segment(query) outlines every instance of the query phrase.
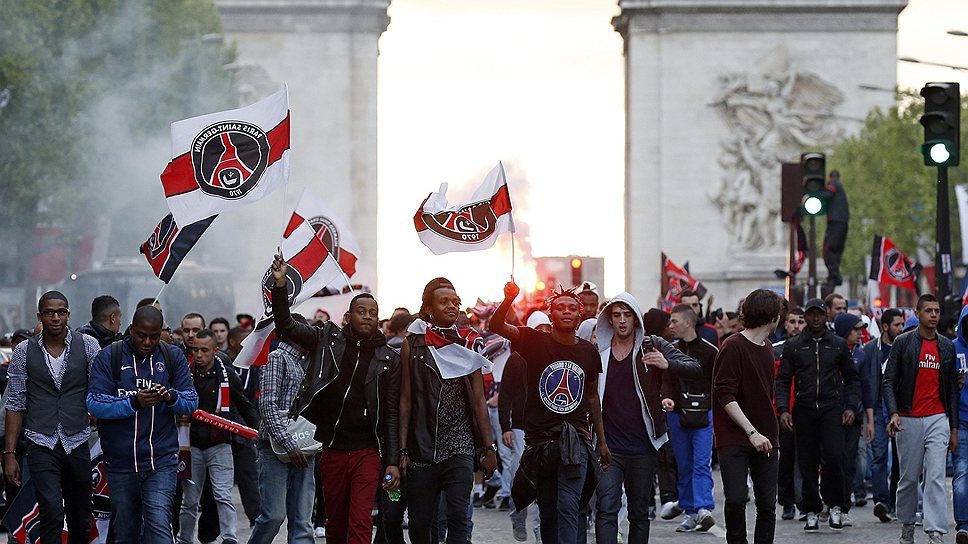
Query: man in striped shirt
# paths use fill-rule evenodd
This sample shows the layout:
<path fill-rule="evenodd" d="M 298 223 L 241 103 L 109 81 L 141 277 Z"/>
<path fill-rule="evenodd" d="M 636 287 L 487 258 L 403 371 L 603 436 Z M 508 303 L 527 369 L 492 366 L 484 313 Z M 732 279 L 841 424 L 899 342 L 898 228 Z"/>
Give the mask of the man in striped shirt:
<path fill-rule="evenodd" d="M 18 343 L 8 369 L 9 383 L 7 391 L 5 426 L 4 468 L 7 479 L 14 485 L 21 486 L 21 473 L 16 457 L 16 445 L 22 429 L 30 444 L 25 456 L 38 499 L 41 542 L 45 544 L 61 544 L 65 515 L 69 533 L 68 544 L 87 544 L 92 513 L 91 474 L 90 454 L 87 442 L 90 432 L 85 401 L 88 390 L 88 371 L 100 347 L 96 339 L 81 333 L 72 333 L 68 325 L 69 313 L 67 297 L 56 291 L 49 291 L 40 297 L 37 316 L 43 331 L 38 337 Z"/>

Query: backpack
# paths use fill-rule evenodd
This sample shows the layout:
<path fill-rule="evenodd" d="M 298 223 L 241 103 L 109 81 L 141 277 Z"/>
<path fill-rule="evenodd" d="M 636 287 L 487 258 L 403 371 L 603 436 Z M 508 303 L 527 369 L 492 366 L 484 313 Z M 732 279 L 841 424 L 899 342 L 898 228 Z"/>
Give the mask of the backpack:
<path fill-rule="evenodd" d="M 122 355 L 123 351 L 121 345 L 123 340 L 114 341 L 110 346 L 111 351 L 112 373 L 113 379 L 115 383 L 120 383 L 120 378 L 122 363 Z M 158 343 L 161 347 L 162 359 L 167 370 L 173 357 L 170 351 L 171 347 L 168 343 L 162 341 Z"/>

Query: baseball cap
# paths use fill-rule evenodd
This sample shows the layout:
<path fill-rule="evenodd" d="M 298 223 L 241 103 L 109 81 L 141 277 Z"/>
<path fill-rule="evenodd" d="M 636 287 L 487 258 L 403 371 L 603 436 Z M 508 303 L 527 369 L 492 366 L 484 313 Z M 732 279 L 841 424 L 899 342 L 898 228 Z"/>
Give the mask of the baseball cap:
<path fill-rule="evenodd" d="M 598 288 L 596 284 L 592 282 L 588 281 L 583 281 L 576 289 L 576 293 L 581 294 L 587 292 L 591 292 L 595 294 L 595 295 L 599 295 Z"/>
<path fill-rule="evenodd" d="M 819 309 L 825 312 L 828 310 L 825 304 L 822 299 L 818 298 L 808 300 L 804 307 L 804 312 L 808 312 L 812 309 Z"/>
<path fill-rule="evenodd" d="M 30 329 L 18 329 L 14 331 L 14 332 L 11 336 L 11 340 L 15 340 L 18 337 L 23 337 L 21 338 L 29 339 L 33 337 L 33 333 Z"/>

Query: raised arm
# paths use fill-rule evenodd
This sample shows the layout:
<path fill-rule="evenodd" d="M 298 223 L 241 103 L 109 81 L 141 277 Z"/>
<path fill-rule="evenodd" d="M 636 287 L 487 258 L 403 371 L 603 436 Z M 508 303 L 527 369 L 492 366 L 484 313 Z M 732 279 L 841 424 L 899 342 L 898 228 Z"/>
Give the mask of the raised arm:
<path fill-rule="evenodd" d="M 305 350 L 311 352 L 315 350 L 315 345 L 318 337 L 314 327 L 295 321 L 292 317 L 289 305 L 288 292 L 286 286 L 288 266 L 281 254 L 276 254 L 271 268 L 275 283 L 272 292 L 271 302 L 274 322 L 277 329 L 286 339 L 288 343 L 292 343 Z"/>
<path fill-rule="evenodd" d="M 504 288 L 505 297 L 501 304 L 497 308 L 489 321 L 489 330 L 505 338 L 513 344 L 515 344 L 519 338 L 519 334 L 518 327 L 511 325 L 506 322 L 506 316 L 514 300 L 520 292 L 520 288 L 512 282 L 508 282 Z"/>

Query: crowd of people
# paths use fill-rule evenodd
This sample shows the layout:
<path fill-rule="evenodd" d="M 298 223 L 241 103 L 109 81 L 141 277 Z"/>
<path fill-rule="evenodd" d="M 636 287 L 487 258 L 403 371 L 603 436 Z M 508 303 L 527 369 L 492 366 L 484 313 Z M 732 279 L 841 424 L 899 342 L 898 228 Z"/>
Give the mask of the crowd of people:
<path fill-rule="evenodd" d="M 235 485 L 253 544 L 271 543 L 286 521 L 290 543 L 308 543 L 321 536 L 334 543 L 405 543 L 470 543 L 475 506 L 509 511 L 509 529 L 517 541 L 585 543 L 590 525 L 599 544 L 648 543 L 652 518 L 681 519 L 676 532 L 706 532 L 721 523 L 728 543 L 773 543 L 777 519 L 804 521 L 804 531 L 845 530 L 870 497 L 874 519 L 900 522 L 900 544 L 913 544 L 917 524 L 934 544 L 948 531 L 946 464 L 952 452 L 956 543 L 968 544 L 968 438 L 968 394 L 962 389 L 968 345 L 963 334 L 968 308 L 961 313 L 954 339 L 939 333 L 940 305 L 932 295 L 921 295 L 913 317 L 889 308 L 873 320 L 835 294 L 795 307 L 768 289 L 751 291 L 734 313 L 704 313 L 699 295 L 686 290 L 671 310 L 644 309 L 629 292 L 604 301 L 590 282 L 571 289 L 557 288 L 543 308 L 515 308 L 520 289 L 508 282 L 502 302 L 465 309 L 455 284 L 442 277 L 427 282 L 416 314 L 399 307 L 384 321 L 377 300 L 367 292 L 353 297 L 339 324 L 320 311 L 309 320 L 289 309 L 285 261 L 278 255 L 273 263 L 272 315 L 276 336 L 265 364 L 242 369 L 233 365 L 254 320 L 241 314 L 234 323 L 192 312 L 171 324 L 156 301 L 144 299 L 125 323 L 119 301 L 107 294 L 91 302 L 91 322 L 72 330 L 70 301 L 54 290 L 39 297 L 36 330 L 17 330 L 10 340 L 14 350 L 4 378 L 4 492 L 8 506 L 28 478 L 37 494 L 41 543 L 59 542 L 88 543 L 93 518 L 90 443 L 99 438 L 110 493 L 109 543 L 238 542 Z M 197 415 L 199 410 L 259 431 L 255 440 Z M 717 514 L 713 473 L 718 464 L 724 500 Z M 745 525 L 751 486 L 755 520 L 751 534 Z"/>

